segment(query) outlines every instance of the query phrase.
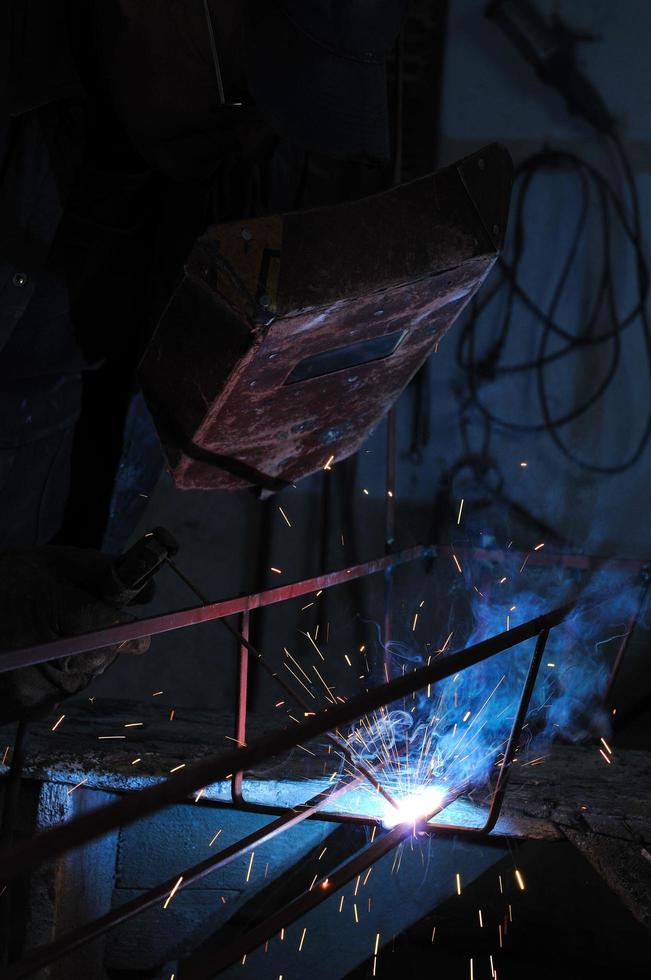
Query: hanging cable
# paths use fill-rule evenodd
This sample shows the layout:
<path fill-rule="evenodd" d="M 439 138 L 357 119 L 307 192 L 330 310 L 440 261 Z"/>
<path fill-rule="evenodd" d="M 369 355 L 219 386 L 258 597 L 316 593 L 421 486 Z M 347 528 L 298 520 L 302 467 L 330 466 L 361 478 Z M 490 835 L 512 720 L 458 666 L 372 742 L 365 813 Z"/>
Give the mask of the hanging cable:
<path fill-rule="evenodd" d="M 512 222 L 512 248 L 510 261 L 503 257 L 498 262 L 499 280 L 476 301 L 458 339 L 457 362 L 466 374 L 460 413 L 465 420 L 470 407 L 477 408 L 485 422 L 484 447 L 487 452 L 492 426 L 524 433 L 546 432 L 566 457 L 585 470 L 605 475 L 622 473 L 639 461 L 651 434 L 651 384 L 641 431 L 633 449 L 625 459 L 607 464 L 584 459 L 575 454 L 561 430 L 595 408 L 612 386 L 620 370 L 622 333 L 638 325 L 642 335 L 646 366 L 651 380 L 651 329 L 646 305 L 649 277 L 641 237 L 640 209 L 635 179 L 621 141 L 613 132 L 607 134 L 617 154 L 630 204 L 626 203 L 603 173 L 589 162 L 568 151 L 545 149 L 527 158 L 516 168 Z M 576 218 L 569 237 L 569 246 L 546 308 L 522 284 L 520 274 L 527 243 L 525 212 L 536 177 L 560 171 L 576 175 L 578 186 Z M 580 269 L 579 250 L 584 236 L 588 233 L 590 209 L 596 210 L 601 244 L 601 262 L 595 280 L 594 299 L 574 332 L 560 323 L 557 314 L 562 299 Z M 561 362 L 580 351 L 609 349 L 606 371 L 587 394 L 558 414 L 551 408 L 549 367 L 556 373 Z M 503 377 L 533 375 L 541 421 L 524 422 L 501 416 L 489 408 L 482 396 L 482 387 Z M 508 363 L 505 356 L 516 312 L 522 306 L 530 313 L 540 333 L 534 358 Z M 623 314 L 618 311 L 613 252 L 617 246 L 619 259 L 622 249 L 613 230 L 618 229 L 622 244 L 634 261 L 636 280 L 634 302 Z M 478 343 L 478 322 L 481 315 L 495 301 L 502 301 L 504 311 L 493 339 L 480 350 Z M 460 424 L 467 452 L 467 422 Z M 549 350 L 554 340 L 561 345 Z"/>

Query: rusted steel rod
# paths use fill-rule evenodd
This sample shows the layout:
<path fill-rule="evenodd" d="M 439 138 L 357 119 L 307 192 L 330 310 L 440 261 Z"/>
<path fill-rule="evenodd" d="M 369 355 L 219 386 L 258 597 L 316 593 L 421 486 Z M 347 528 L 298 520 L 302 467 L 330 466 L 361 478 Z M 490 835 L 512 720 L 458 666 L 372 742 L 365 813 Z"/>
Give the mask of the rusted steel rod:
<path fill-rule="evenodd" d="M 182 882 L 177 891 L 224 867 L 248 852 L 293 827 L 314 814 L 326 803 L 338 797 L 359 783 L 360 779 L 356 777 L 329 790 L 318 794 L 248 836 L 216 853 L 205 860 L 185 869 L 181 875 L 177 875 L 92 921 L 74 930 L 57 940 L 37 949 L 20 962 L 11 966 L 3 974 L 3 980 L 16 980 L 33 972 L 90 942 L 143 911 L 168 897 L 181 876 Z"/>
<path fill-rule="evenodd" d="M 133 639 L 151 636 L 245 612 L 295 598 L 382 571 L 391 566 L 396 566 L 422 558 L 435 557 L 436 547 L 417 546 L 398 553 L 258 593 L 237 597 L 147 618 L 41 644 L 0 653 L 0 673 L 18 668 L 48 661 L 65 656 L 73 656 L 107 646 L 118 645 Z"/>
<path fill-rule="evenodd" d="M 239 641 L 238 687 L 238 696 L 236 705 L 235 726 L 235 738 L 238 745 L 246 745 L 246 729 L 248 694 L 248 661 L 249 651 L 247 645 Z M 234 773 L 231 782 L 231 792 L 232 800 L 235 805 L 240 805 L 244 804 L 243 791 L 243 780 L 244 774 L 241 770 Z M 250 614 L 248 610 L 241 615 L 241 635 L 244 640 L 249 640 L 250 630 Z"/>
<path fill-rule="evenodd" d="M 163 782 L 129 795 L 107 806 L 50 829 L 9 851 L 0 851 L 0 880 L 5 882 L 18 873 L 23 873 L 43 861 L 186 798 L 192 792 L 229 776 L 235 771 L 250 769 L 303 742 L 349 723 L 370 712 L 493 656 L 558 625 L 574 607 L 574 603 L 567 604 L 501 634 L 472 645 L 462 651 L 444 656 L 432 663 L 322 711 L 298 725 L 258 739 L 248 745 L 197 761 Z"/>

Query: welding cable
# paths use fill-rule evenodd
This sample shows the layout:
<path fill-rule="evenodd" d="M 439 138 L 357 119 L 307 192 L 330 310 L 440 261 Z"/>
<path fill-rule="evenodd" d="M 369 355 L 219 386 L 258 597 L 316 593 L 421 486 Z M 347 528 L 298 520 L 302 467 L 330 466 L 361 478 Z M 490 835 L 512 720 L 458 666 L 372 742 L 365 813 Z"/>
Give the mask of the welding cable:
<path fill-rule="evenodd" d="M 651 329 L 646 305 L 650 280 L 642 243 L 639 199 L 632 169 L 620 139 L 614 133 L 608 134 L 616 153 L 630 202 L 626 204 L 601 171 L 571 152 L 546 149 L 525 159 L 516 169 L 513 217 L 513 244 L 511 261 L 501 257 L 497 264 L 502 277 L 473 304 L 471 315 L 462 329 L 457 346 L 457 363 L 465 372 L 466 384 L 460 408 L 462 439 L 467 453 L 470 449 L 465 421 L 469 408 L 476 408 L 484 422 L 484 450 L 486 454 L 493 426 L 520 432 L 547 432 L 563 455 L 583 469 L 607 476 L 623 472 L 639 461 L 651 433 L 651 397 L 640 437 L 628 457 L 620 463 L 601 464 L 579 458 L 560 435 L 561 428 L 582 417 L 600 402 L 616 378 L 621 362 L 621 336 L 627 328 L 640 324 L 645 350 L 645 358 L 651 378 Z M 579 182 L 577 219 L 570 235 L 570 243 L 547 309 L 543 309 L 522 284 L 518 274 L 526 249 L 525 210 L 535 176 L 559 170 L 574 172 Z M 578 331 L 568 331 L 556 320 L 556 312 L 578 260 L 578 253 L 593 201 L 597 207 L 602 246 L 601 259 L 593 300 Z M 611 350 L 606 372 L 591 392 L 566 411 L 554 416 L 549 403 L 546 369 L 575 353 L 609 343 Z M 481 385 L 504 376 L 523 375 L 534 373 L 541 421 L 527 423 L 501 417 L 487 407 L 480 395 Z M 632 305 L 623 315 L 618 313 L 612 264 L 613 240 L 610 217 L 614 216 L 635 261 L 636 295 Z M 502 362 L 518 303 L 523 305 L 540 325 L 541 332 L 535 357 L 506 365 Z M 477 321 L 490 304 L 502 297 L 503 311 L 496 337 L 483 352 L 477 350 Z M 609 323 L 605 328 L 598 328 L 599 315 L 606 309 Z M 549 351 L 551 338 L 563 341 L 559 348 Z"/>
<path fill-rule="evenodd" d="M 503 273 L 511 286 L 507 311 L 499 337 L 487 355 L 478 362 L 477 374 L 490 377 L 500 374 L 516 373 L 550 363 L 563 357 L 577 346 L 588 346 L 617 336 L 621 329 L 631 324 L 641 309 L 638 303 L 616 328 L 591 337 L 590 330 L 594 317 L 594 313 L 588 319 L 583 338 L 578 339 L 556 324 L 552 318 L 553 310 L 543 313 L 517 281 L 517 268 L 521 255 L 522 245 L 521 222 L 522 200 L 518 207 L 518 227 L 516 231 L 516 259 L 511 267 L 503 259 L 500 264 Z M 516 364 L 498 367 L 491 364 L 499 355 L 501 347 L 507 338 L 512 313 L 513 299 L 515 295 L 542 321 L 549 330 L 569 340 L 568 346 L 552 354 Z M 474 336 L 471 324 L 466 324 L 462 344 L 469 335 L 470 361 L 459 360 L 462 367 L 471 367 L 474 356 Z M 506 426 L 526 431 L 536 430 L 541 431 L 547 428 L 545 424 L 537 426 L 517 424 L 499 420 Z M 576 237 L 561 276 L 561 284 L 566 279 L 569 266 L 576 250 Z M 477 308 L 478 312 L 485 308 L 500 288 L 499 284 L 485 297 Z M 597 301 L 601 298 L 604 288 L 603 283 Z M 565 416 L 556 423 L 563 423 L 569 416 Z M 558 288 L 553 305 L 557 304 Z M 486 412 L 487 417 L 494 418 L 490 412 Z M 569 413 L 573 418 L 576 412 Z"/>

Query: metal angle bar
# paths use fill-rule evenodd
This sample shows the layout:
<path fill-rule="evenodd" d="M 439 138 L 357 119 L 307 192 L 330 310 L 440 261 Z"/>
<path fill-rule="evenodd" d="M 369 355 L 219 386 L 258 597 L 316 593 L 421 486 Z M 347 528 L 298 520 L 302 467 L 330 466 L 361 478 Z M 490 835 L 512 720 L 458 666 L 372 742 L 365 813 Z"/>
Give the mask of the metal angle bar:
<path fill-rule="evenodd" d="M 400 824 L 356 855 L 327 877 L 327 888 L 321 887 L 322 883 L 316 884 L 309 890 L 227 946 L 218 950 L 204 949 L 192 954 L 179 964 L 179 980 L 207 980 L 239 960 L 247 953 L 275 935 L 321 903 L 383 857 L 418 829 L 424 828 L 430 817 L 426 816 L 416 823 Z M 434 812 L 438 812 L 448 806 L 459 795 L 459 791 L 451 791 Z"/>
<path fill-rule="evenodd" d="M 45 946 L 38 948 L 19 963 L 14 964 L 3 973 L 3 980 L 16 980 L 37 970 L 81 947 L 169 896 L 181 877 L 182 882 L 177 891 L 226 866 L 233 861 L 318 812 L 321 806 L 351 789 L 361 781 L 356 777 L 329 790 L 320 793 L 291 810 L 285 810 L 282 816 L 239 841 L 223 849 L 209 858 L 186 869 L 182 872 L 118 907 Z"/>
<path fill-rule="evenodd" d="M 194 791 L 232 775 L 233 771 L 250 769 L 298 744 L 349 723 L 371 711 L 478 663 L 495 654 L 505 651 L 561 623 L 574 607 L 574 603 L 567 604 L 503 633 L 472 645 L 460 652 L 447 655 L 430 664 L 320 712 L 299 725 L 258 739 L 248 745 L 197 761 L 163 782 L 124 797 L 116 802 L 48 830 L 8 851 L 0 851 L 0 880 L 4 881 L 75 846 L 79 846 L 112 830 L 148 815 L 170 804 L 181 801 Z"/>
<path fill-rule="evenodd" d="M 436 557 L 436 547 L 421 545 L 387 556 L 261 592 L 220 601 L 147 618 L 49 642 L 2 653 L 0 660 L 0 673 L 66 656 L 73 656 L 107 646 L 118 645 L 133 639 L 151 636 L 249 611 L 303 596 L 313 591 L 328 588 L 422 558 Z"/>

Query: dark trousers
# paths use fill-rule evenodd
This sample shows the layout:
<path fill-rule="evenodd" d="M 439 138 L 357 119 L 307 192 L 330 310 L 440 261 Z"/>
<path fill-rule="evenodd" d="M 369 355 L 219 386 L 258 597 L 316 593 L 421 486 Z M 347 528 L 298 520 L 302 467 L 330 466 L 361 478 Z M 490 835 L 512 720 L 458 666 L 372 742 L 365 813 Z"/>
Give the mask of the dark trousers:
<path fill-rule="evenodd" d="M 53 432 L 43 438 L 10 448 L 0 448 L 0 550 L 47 544 L 61 528 L 70 481 L 70 462 L 75 424 Z"/>

